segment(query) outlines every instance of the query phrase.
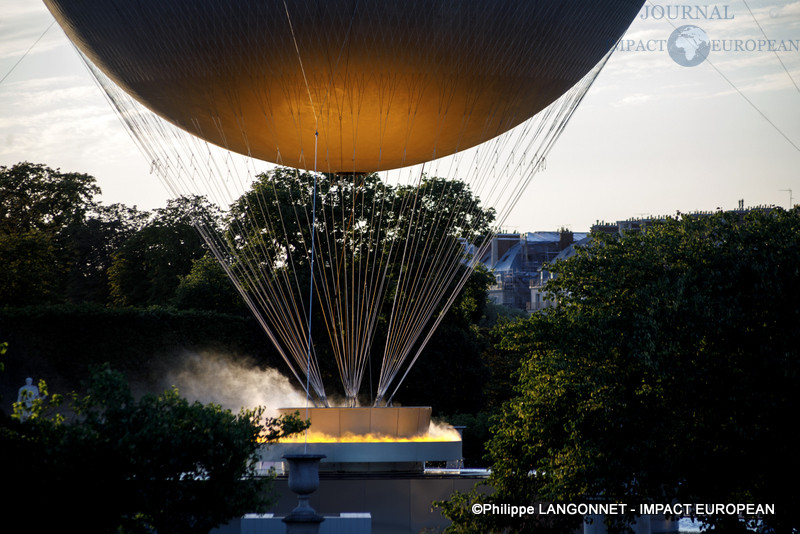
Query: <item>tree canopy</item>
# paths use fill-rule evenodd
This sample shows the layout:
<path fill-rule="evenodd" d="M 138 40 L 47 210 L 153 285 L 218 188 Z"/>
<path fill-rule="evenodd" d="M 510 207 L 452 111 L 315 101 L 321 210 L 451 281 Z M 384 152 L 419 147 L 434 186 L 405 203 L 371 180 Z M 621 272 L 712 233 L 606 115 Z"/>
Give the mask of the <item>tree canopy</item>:
<path fill-rule="evenodd" d="M 576 525 L 546 524 L 534 517 L 472 516 L 467 508 L 471 500 L 498 502 L 585 502 L 590 499 L 629 503 L 774 503 L 776 514 L 764 518 L 760 528 L 780 533 L 800 528 L 794 508 L 800 498 L 795 482 L 800 471 L 796 448 L 800 431 L 792 416 L 800 407 L 797 384 L 800 368 L 800 209 L 788 211 L 778 209 L 669 219 L 637 233 L 615 234 L 593 233 L 590 245 L 579 249 L 574 257 L 550 266 L 557 277 L 546 286 L 559 305 L 505 327 L 500 347 L 523 358 L 514 398 L 504 405 L 488 445 L 493 496 L 457 495 L 444 506 L 457 531 L 470 531 L 478 521 L 483 532 L 511 527 L 514 532 L 559 532 Z M 736 516 L 706 516 L 698 519 L 726 532 L 744 531 Z M 581 518 L 560 517 L 551 520 L 567 522 Z"/>
<path fill-rule="evenodd" d="M 188 275 L 194 263 L 206 254 L 207 248 L 195 225 L 200 223 L 218 232 L 221 223 L 219 209 L 209 203 L 206 198 L 194 196 L 169 200 L 165 207 L 153 210 L 145 224 L 125 241 L 113 254 L 108 273 L 111 303 L 120 306 L 144 306 L 172 304 L 182 277 Z"/>
<path fill-rule="evenodd" d="M 35 400 L 29 417 L 22 422 L 18 404 L 15 418 L 4 416 L 0 422 L 0 442 L 4 447 L 0 459 L 5 480 L 12 492 L 4 497 L 4 505 L 18 517 L 30 518 L 40 529 L 73 527 L 82 530 L 90 520 L 92 532 L 131 533 L 157 531 L 164 534 L 205 532 L 245 513 L 266 511 L 271 502 L 269 477 L 259 476 L 256 470 L 258 451 L 263 444 L 304 429 L 307 425 L 295 416 L 265 419 L 263 407 L 242 411 L 237 415 L 212 404 L 191 403 L 180 397 L 176 389 L 135 399 L 122 375 L 105 366 L 94 371 L 83 395 L 74 395 L 68 405 L 52 397 Z"/>
<path fill-rule="evenodd" d="M 14 366 L 15 381 L 38 368 L 85 373 L 87 364 L 115 359 L 117 367 L 129 372 L 182 347 L 197 350 L 209 340 L 207 315 L 195 322 L 182 310 L 237 315 L 252 324 L 255 341 L 235 344 L 233 350 L 259 345 L 258 357 L 288 373 L 272 343 L 258 333 L 258 323 L 196 228 L 198 224 L 233 243 L 241 257 L 271 270 L 272 276 L 292 276 L 294 298 L 306 304 L 310 269 L 304 249 L 310 243 L 313 175 L 282 168 L 258 176 L 252 186 L 225 213 L 202 197 L 182 197 L 169 201 L 164 207 L 146 211 L 120 204 L 103 205 L 95 178 L 84 174 L 62 172 L 41 164 L 21 163 L 0 169 L 0 203 L 4 219 L 0 228 L 0 254 L 4 267 L 0 272 L 0 327 L 8 332 L 10 360 L 34 367 L 26 371 Z M 353 291 L 366 299 L 365 283 L 384 284 L 372 329 L 372 356 L 376 361 L 367 366 L 362 395 L 371 397 L 379 381 L 380 363 L 393 302 L 427 305 L 428 293 L 408 288 L 426 273 L 437 255 L 460 254 L 465 244 L 490 231 L 495 212 L 483 206 L 464 183 L 425 176 L 422 187 L 383 184 L 377 175 L 353 176 L 317 175 L 319 199 L 316 232 L 325 253 L 317 255 L 317 267 L 333 292 Z M 479 392 L 485 369 L 481 363 L 482 335 L 474 326 L 485 311 L 487 278 L 481 271 L 469 279 L 397 393 L 399 402 L 433 404 L 440 413 L 476 409 L 483 401 Z M 316 345 L 326 383 L 338 384 L 339 376 L 333 346 L 322 337 Z M 222 341 L 212 348 L 227 344 L 246 326 L 228 316 L 215 321 L 232 329 L 213 333 Z M 326 314 L 315 304 L 315 331 L 322 332 L 349 318 Z M 442 376 L 460 369 L 461 379 L 446 388 L 426 388 L 428 376 Z M 356 263 L 369 281 L 356 285 L 343 274 L 354 273 Z M 403 253 L 407 265 L 416 265 L 403 286 L 399 281 Z M 467 269 L 457 261 L 451 285 Z M 385 263 L 380 269 L 362 258 L 372 255 Z M 404 248 L 409 235 L 416 241 Z M 150 337 L 135 333 L 146 328 Z"/>
<path fill-rule="evenodd" d="M 148 217 L 148 213 L 119 204 L 104 206 L 95 197 L 101 193 L 94 177 L 79 173 L 65 173 L 40 164 L 23 162 L 10 167 L 0 167 L 0 258 L 5 268 L 0 275 L 0 302 L 7 306 L 18 306 L 64 303 L 92 302 L 106 304 L 109 296 L 108 270 L 112 262 L 112 256 L 125 242 L 142 228 Z"/>
<path fill-rule="evenodd" d="M 68 173 L 39 164 L 23 162 L 10 167 L 0 167 L 0 259 L 5 267 L 0 274 L 0 303 L 13 307 L 70 303 L 92 303 L 121 306 L 173 305 L 181 279 L 189 274 L 194 261 L 206 254 L 206 248 L 194 225 L 199 221 L 216 230 L 221 223 L 219 210 L 200 197 L 183 197 L 169 201 L 165 207 L 148 212 L 121 204 L 103 205 L 97 198 L 101 192 L 94 177 L 79 173 Z M 234 293 L 231 287 L 223 287 L 229 295 Z"/>
<path fill-rule="evenodd" d="M 64 173 L 41 164 L 23 162 L 10 167 L 0 166 L 0 232 L 6 233 L 36 230 L 58 232 L 65 228 L 82 222 L 91 208 L 94 195 L 101 193 L 94 177 L 79 173 Z"/>
<path fill-rule="evenodd" d="M 337 384 L 337 377 L 351 385 L 341 369 L 356 367 L 346 358 L 366 352 L 372 360 L 366 373 L 379 373 L 384 348 L 391 343 L 400 346 L 404 340 L 390 339 L 388 332 L 394 303 L 401 302 L 407 316 L 430 303 L 436 286 L 421 291 L 417 281 L 434 277 L 452 288 L 469 270 L 461 261 L 465 243 L 471 243 L 490 232 L 495 210 L 483 207 L 465 182 L 424 176 L 419 185 L 389 185 L 376 174 L 349 176 L 317 174 L 279 167 L 261 175 L 231 208 L 224 236 L 228 248 L 236 257 L 231 266 L 245 290 L 264 292 L 253 301 L 267 303 L 265 315 L 277 323 L 308 303 L 312 230 L 316 241 L 314 325 L 317 331 L 329 333 L 315 337 L 313 346 L 324 382 Z M 478 317 L 483 310 L 488 279 L 480 273 L 473 278 L 474 288 L 460 293 L 456 310 L 469 300 L 478 298 Z M 457 321 L 446 326 L 457 337 L 470 337 L 469 326 Z M 471 340 L 463 339 L 477 357 L 479 350 Z M 276 313 L 274 300 L 287 303 Z M 346 337 L 352 332 L 362 334 L 369 339 Z M 290 329 L 284 324 L 272 325 L 277 331 Z M 425 325 L 412 325 L 403 330 L 421 329 Z M 354 316 L 365 323 L 353 327 Z M 293 317 L 295 329 L 304 321 Z M 349 400 L 352 390 L 344 386 Z M 315 181 L 317 197 L 314 203 Z M 479 290 L 480 295 L 468 295 Z"/>
<path fill-rule="evenodd" d="M 84 222 L 93 205 L 93 196 L 100 192 L 94 178 L 86 174 L 61 172 L 42 165 L 23 162 L 10 167 L 0 166 L 0 260 L 4 264 L 0 277 L 0 301 L 7 305 L 22 305 L 31 301 L 46 302 L 57 302 L 64 293 L 70 266 L 74 260 L 69 242 L 69 235 Z"/>

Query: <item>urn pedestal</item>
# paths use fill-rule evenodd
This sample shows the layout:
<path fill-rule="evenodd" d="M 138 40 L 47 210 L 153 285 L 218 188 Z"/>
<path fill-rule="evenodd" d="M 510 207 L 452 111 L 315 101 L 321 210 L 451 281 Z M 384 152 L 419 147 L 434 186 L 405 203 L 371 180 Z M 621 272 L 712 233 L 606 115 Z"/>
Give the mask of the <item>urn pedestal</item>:
<path fill-rule="evenodd" d="M 282 457 L 289 463 L 288 488 L 298 496 L 298 505 L 282 520 L 286 525 L 286 534 L 317 534 L 324 517 L 316 513 L 309 503 L 309 496 L 319 488 L 319 463 L 326 455 L 318 454 L 287 454 Z"/>

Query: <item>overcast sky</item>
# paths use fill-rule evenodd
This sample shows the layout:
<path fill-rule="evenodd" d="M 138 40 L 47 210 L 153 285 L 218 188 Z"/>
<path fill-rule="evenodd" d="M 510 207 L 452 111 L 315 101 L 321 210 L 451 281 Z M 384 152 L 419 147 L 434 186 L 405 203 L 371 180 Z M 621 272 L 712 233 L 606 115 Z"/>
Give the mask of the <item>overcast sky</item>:
<path fill-rule="evenodd" d="M 521 231 L 552 230 L 564 226 L 584 232 L 597 220 L 614 221 L 634 217 L 735 208 L 741 198 L 746 206 L 773 205 L 788 207 L 791 189 L 796 204 L 800 198 L 800 1 L 733 0 L 727 3 L 696 2 L 686 3 L 648 2 L 548 157 L 546 169 L 539 174 L 508 219 L 508 229 Z M 42 3 L 30 0 L 4 0 L 0 21 L 0 166 L 29 161 L 96 176 L 103 189 L 103 203 L 119 202 L 148 209 L 164 205 L 167 195 L 65 36 Z M 667 40 L 676 27 L 695 24 L 713 41 L 709 58 L 693 68 L 679 65 L 668 55 Z M 706 5 L 706 18 L 693 9 L 682 8 Z"/>

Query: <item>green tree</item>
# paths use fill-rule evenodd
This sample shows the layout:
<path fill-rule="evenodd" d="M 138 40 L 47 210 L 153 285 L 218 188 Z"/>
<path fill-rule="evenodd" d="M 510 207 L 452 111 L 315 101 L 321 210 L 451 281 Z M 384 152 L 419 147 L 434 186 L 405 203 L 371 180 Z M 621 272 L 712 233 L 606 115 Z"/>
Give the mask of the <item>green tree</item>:
<path fill-rule="evenodd" d="M 246 313 L 247 309 L 241 296 L 236 290 L 230 278 L 218 261 L 213 255 L 207 252 L 204 256 L 194 261 L 189 273 L 181 277 L 173 302 L 178 309 L 190 309 L 207 310 L 222 313 Z"/>
<path fill-rule="evenodd" d="M 149 219 L 149 213 L 120 204 L 106 206 L 96 203 L 87 214 L 84 222 L 69 227 L 65 231 L 69 245 L 70 265 L 66 298 L 71 303 L 91 302 L 104 305 L 110 301 L 108 271 L 112 264 L 114 254 L 124 246 L 125 242 L 142 229 Z"/>
<path fill-rule="evenodd" d="M 0 259 L 6 267 L 0 277 L 0 301 L 9 306 L 91 302 L 105 305 L 108 301 L 108 271 L 113 253 L 146 222 L 148 214 L 120 204 L 104 206 L 94 199 L 101 192 L 94 177 L 78 173 L 64 173 L 42 165 L 24 162 L 10 167 L 0 167 Z"/>
<path fill-rule="evenodd" d="M 70 233 L 83 224 L 94 205 L 94 196 L 101 192 L 93 176 L 77 173 L 64 173 L 39 164 L 24 162 L 10 167 L 0 166 L 0 260 L 4 267 L 0 280 L 0 302 L 12 306 L 49 303 L 64 300 L 73 259 Z"/>
<path fill-rule="evenodd" d="M 316 174 L 316 204 L 314 200 L 315 174 L 279 168 L 262 175 L 232 206 L 224 240 L 235 257 L 234 270 L 244 272 L 243 283 L 248 291 L 262 283 L 281 298 L 303 309 L 307 303 L 311 275 L 310 254 L 313 227 L 316 241 L 314 324 L 329 335 L 315 337 L 314 346 L 324 383 L 335 383 L 337 375 L 344 381 L 346 373 L 340 373 L 355 342 L 343 335 L 354 330 L 365 330 L 371 336 L 368 342 L 372 383 L 376 384 L 392 315 L 392 303 L 399 302 L 408 310 L 423 308 L 431 301 L 432 284 L 423 292 L 416 283 L 432 276 L 447 280 L 451 290 L 468 268 L 452 259 L 461 257 L 465 243 L 471 243 L 490 232 L 495 211 L 483 207 L 464 182 L 424 176 L 419 186 L 392 185 L 384 183 L 377 174 L 350 176 Z M 460 328 L 460 333 L 450 332 L 472 350 L 475 346 L 468 326 L 454 317 L 451 323 L 442 325 L 443 329 Z M 466 290 L 454 308 L 460 308 L 476 298 L 483 305 L 486 290 L 479 273 L 474 280 L 483 289 L 480 297 L 470 296 Z M 425 324 L 408 326 L 408 330 L 425 328 Z M 353 316 L 364 322 L 353 328 Z M 312 206 L 316 206 L 316 218 L 312 212 Z M 342 311 L 352 304 L 351 311 Z M 397 347 L 403 342 L 394 340 Z"/>
<path fill-rule="evenodd" d="M 101 193 L 94 177 L 78 173 L 63 173 L 40 164 L 24 162 L 10 167 L 0 166 L 0 232 L 7 233 L 37 230 L 49 231 L 55 234 L 72 225 L 81 224 L 92 207 L 94 196 Z"/>
<path fill-rule="evenodd" d="M 93 532 L 147 532 L 154 528 L 163 534 L 205 532 L 247 512 L 263 512 L 270 503 L 269 478 L 256 476 L 255 465 L 262 444 L 304 429 L 306 425 L 295 416 L 272 419 L 263 417 L 263 409 L 244 410 L 237 415 L 211 404 L 189 403 L 174 390 L 135 399 L 122 376 L 106 366 L 94 371 L 84 396 L 74 395 L 70 408 L 51 414 L 52 402 L 38 402 L 30 419 L 4 418 L 0 430 L 4 451 L 0 456 L 5 480 L 13 490 L 4 500 L 7 521 L 31 520 L 40 530 L 90 527 Z"/>
<path fill-rule="evenodd" d="M 118 306 L 138 306 L 165 305 L 171 302 L 182 277 L 190 272 L 194 260 L 201 259 L 208 249 L 196 226 L 200 223 L 214 231 L 219 225 L 219 210 L 202 197 L 190 196 L 170 200 L 165 207 L 154 210 L 149 221 L 122 244 L 115 254 L 108 270 L 111 303 Z"/>
<path fill-rule="evenodd" d="M 458 495 L 443 505 L 457 532 L 480 526 L 484 531 L 549 531 L 537 518 L 474 517 L 467 506 L 476 502 L 583 502 L 593 498 L 632 504 L 643 502 L 731 502 L 775 504 L 777 515 L 766 516 L 762 527 L 781 534 L 800 528 L 794 509 L 800 498 L 795 482 L 800 472 L 800 463 L 795 450 L 800 430 L 790 415 L 800 410 L 800 394 L 797 387 L 800 361 L 800 210 L 752 211 L 744 217 L 731 213 L 668 220 L 637 234 L 593 234 L 592 244 L 579 250 L 573 258 L 550 266 L 557 277 L 547 286 L 559 306 L 506 326 L 503 333 L 503 348 L 523 358 L 515 398 L 506 403 L 495 424 L 489 449 L 492 495 Z M 699 519 L 726 532 L 744 531 L 744 525 L 734 516 L 707 516 Z M 550 531 L 564 531 L 572 525 L 550 525 Z"/>
<path fill-rule="evenodd" d="M 40 304 L 56 302 L 62 299 L 62 282 L 68 271 L 63 257 L 60 253 L 51 234 L 43 230 L 32 229 L 22 232 L 0 233 L 0 261 L 2 265 L 0 272 L 0 302 L 6 306 L 23 306 L 29 304 Z"/>
<path fill-rule="evenodd" d="M 488 306 L 487 293 L 488 286 L 494 282 L 494 277 L 486 268 L 478 267 L 468 281 L 437 329 L 436 334 L 426 346 L 396 394 L 405 404 L 433 406 L 436 415 L 449 414 L 475 414 L 485 407 L 484 385 L 489 371 L 481 357 L 486 348 L 484 335 L 477 326 Z"/>

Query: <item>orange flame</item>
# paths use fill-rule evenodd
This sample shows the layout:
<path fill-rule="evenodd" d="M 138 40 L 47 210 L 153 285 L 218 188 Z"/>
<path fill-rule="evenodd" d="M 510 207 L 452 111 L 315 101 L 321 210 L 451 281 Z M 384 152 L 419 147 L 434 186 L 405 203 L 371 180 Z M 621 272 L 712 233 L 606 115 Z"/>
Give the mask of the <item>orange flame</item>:
<path fill-rule="evenodd" d="M 367 434 L 361 434 L 347 433 L 337 436 L 311 431 L 307 433 L 303 433 L 280 439 L 278 443 L 369 443 L 392 442 L 430 442 L 461 441 L 460 433 L 452 427 L 444 427 L 442 428 L 431 426 L 428 433 L 409 437 L 402 437 L 371 433 Z"/>

